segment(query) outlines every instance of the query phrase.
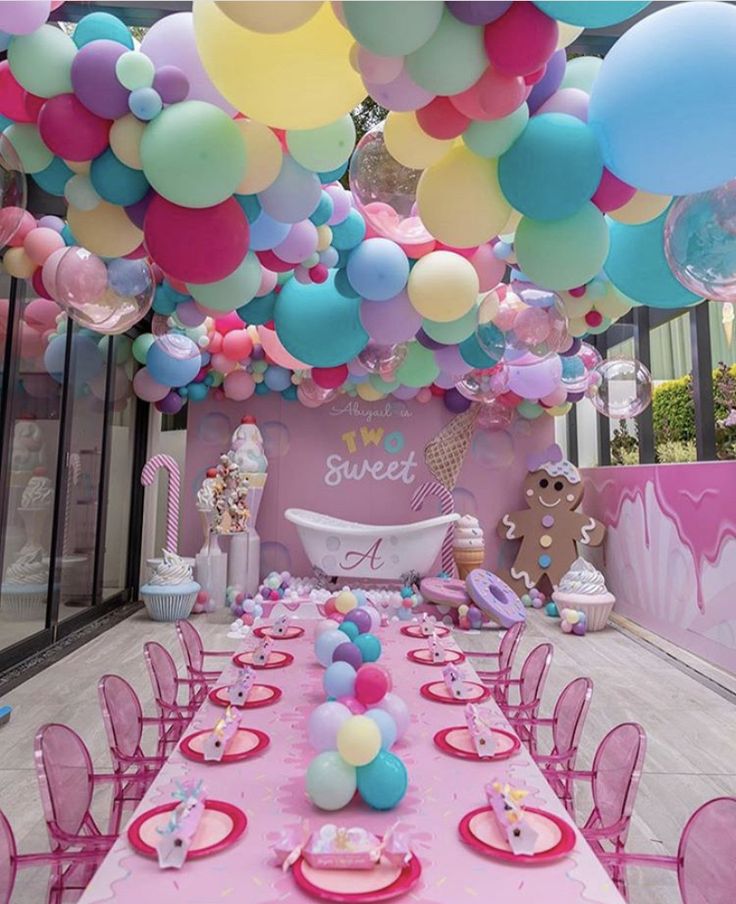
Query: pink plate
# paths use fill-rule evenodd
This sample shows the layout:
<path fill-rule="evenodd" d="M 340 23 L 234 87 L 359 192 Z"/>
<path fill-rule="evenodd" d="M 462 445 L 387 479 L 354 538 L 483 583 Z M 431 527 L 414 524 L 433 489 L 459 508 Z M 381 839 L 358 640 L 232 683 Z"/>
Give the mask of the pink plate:
<path fill-rule="evenodd" d="M 230 803 L 217 800 L 207 800 L 201 823 L 187 855 L 187 859 L 196 859 L 214 854 L 232 845 L 243 835 L 247 826 L 247 816 L 242 810 Z M 157 858 L 156 843 L 159 837 L 157 830 L 168 822 L 169 814 L 178 806 L 178 802 L 172 802 L 152 809 L 142 814 L 131 823 L 127 832 L 129 842 L 135 851 L 147 857 Z"/>
<path fill-rule="evenodd" d="M 548 812 L 530 807 L 525 808 L 526 818 L 538 833 L 535 853 L 530 855 L 516 855 L 512 852 L 491 808 L 483 807 L 470 812 L 464 816 L 459 825 L 459 832 L 463 841 L 476 850 L 489 856 L 509 862 L 526 865 L 544 863 L 566 856 L 575 846 L 576 841 L 574 829 L 564 820 Z"/>
<path fill-rule="evenodd" d="M 400 633 L 406 636 L 416 638 L 423 638 L 426 636 L 422 634 L 421 626 L 417 624 L 402 626 Z M 434 627 L 435 634 L 439 637 L 445 637 L 451 633 L 450 629 L 442 625 L 436 624 Z"/>
<path fill-rule="evenodd" d="M 257 708 L 270 705 L 277 702 L 282 697 L 282 692 L 280 688 L 274 686 L 263 684 L 254 684 L 247 700 L 245 704 L 233 704 L 239 709 Z M 226 707 L 230 705 L 228 695 L 229 687 L 222 686 L 212 689 L 209 693 L 209 700 L 216 705 Z"/>
<path fill-rule="evenodd" d="M 273 634 L 271 625 L 266 625 L 255 628 L 253 632 L 255 636 L 260 638 L 269 637 L 275 640 L 286 640 L 295 639 L 302 636 L 305 632 L 304 628 L 300 626 L 288 626 L 285 634 Z"/>
<path fill-rule="evenodd" d="M 471 696 L 463 699 L 459 699 L 451 696 L 444 682 L 433 682 L 423 685 L 420 689 L 421 695 L 427 699 L 437 702 L 454 705 L 465 705 L 468 703 L 477 703 L 488 699 L 490 695 L 490 689 L 478 683 L 465 681 L 465 684 L 469 686 L 472 690 Z"/>
<path fill-rule="evenodd" d="M 257 754 L 269 745 L 270 739 L 268 735 L 258 730 L 249 728 L 239 728 L 228 750 L 223 756 L 219 763 L 239 762 Z M 185 736 L 182 740 L 180 746 L 181 753 L 189 759 L 199 762 L 205 762 L 203 751 L 204 740 L 211 732 L 211 728 Z M 217 765 L 219 761 L 209 761 L 208 765 Z"/>
<path fill-rule="evenodd" d="M 363 904 L 384 901 L 405 894 L 415 885 L 421 874 L 421 863 L 413 852 L 409 863 L 403 867 L 394 867 L 384 861 L 378 866 L 369 870 L 328 870 L 311 868 L 301 857 L 294 865 L 292 871 L 296 883 L 302 890 L 319 899 L 331 902 L 353 902 Z"/>
<path fill-rule="evenodd" d="M 418 649 L 406 652 L 407 657 L 410 661 L 421 664 L 438 667 L 443 667 L 449 664 L 457 664 L 465 661 L 465 655 L 461 652 L 453 650 L 445 650 L 445 660 L 442 662 L 433 662 L 430 649 Z"/>
<path fill-rule="evenodd" d="M 253 651 L 248 651 L 234 655 L 233 662 L 239 667 L 250 666 L 257 670 L 262 669 L 274 669 L 286 667 L 294 661 L 294 656 L 290 653 L 282 651 L 274 651 L 269 654 L 269 659 L 265 665 L 253 664 Z"/>
<path fill-rule="evenodd" d="M 501 729 L 493 728 L 492 733 L 496 735 L 497 745 L 495 753 L 491 756 L 480 757 L 477 753 L 468 729 L 463 726 L 442 729 L 434 735 L 434 743 L 442 751 L 456 757 L 481 762 L 487 762 L 507 759 L 516 753 L 520 749 L 521 744 L 518 738 L 512 734 Z"/>
<path fill-rule="evenodd" d="M 470 602 L 467 591 L 465 581 L 433 577 L 422 579 L 420 586 L 420 592 L 425 599 L 436 604 L 457 607 Z"/>

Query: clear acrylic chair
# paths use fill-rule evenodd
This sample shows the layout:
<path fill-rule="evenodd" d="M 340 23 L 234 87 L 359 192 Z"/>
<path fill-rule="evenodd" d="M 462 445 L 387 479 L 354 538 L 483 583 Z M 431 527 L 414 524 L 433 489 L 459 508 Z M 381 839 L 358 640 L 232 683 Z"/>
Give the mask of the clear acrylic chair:
<path fill-rule="evenodd" d="M 164 758 L 179 741 L 183 732 L 196 713 L 197 708 L 191 697 L 192 685 L 201 683 L 192 678 L 180 678 L 177 673 L 176 664 L 166 648 L 153 640 L 144 644 L 144 655 L 153 690 L 155 703 L 158 710 L 159 738 L 157 754 Z M 182 687 L 186 688 L 188 695 L 188 703 L 178 703 L 179 691 Z"/>
<path fill-rule="evenodd" d="M 84 871 L 89 872 L 98 862 L 97 854 L 86 852 L 69 853 L 51 851 L 21 854 L 18 853 L 13 832 L 9 822 L 2 811 L 0 811 L 0 904 L 10 904 L 18 869 L 23 868 L 50 866 L 51 872 L 47 900 L 49 904 L 61 904 L 65 892 L 84 888 L 88 880 L 82 885 L 78 884 Z"/>
<path fill-rule="evenodd" d="M 490 686 L 510 678 L 517 650 L 526 626 L 526 622 L 517 622 L 504 632 L 497 651 L 493 652 L 466 652 L 466 656 L 472 659 L 495 659 L 499 667 L 495 670 L 476 668 L 477 675 L 483 683 Z"/>
<path fill-rule="evenodd" d="M 68 726 L 52 723 L 41 726 L 35 737 L 34 756 L 41 800 L 52 852 L 67 854 L 81 852 L 89 854 L 88 861 L 73 868 L 75 887 L 86 887 L 96 868 L 117 839 L 117 834 L 101 831 L 91 812 L 93 797 L 97 785 L 117 782 L 117 777 L 111 773 L 96 773 L 88 750 L 82 739 Z M 64 881 L 61 866 L 57 864 L 52 880 L 55 885 Z"/>
<path fill-rule="evenodd" d="M 223 657 L 232 658 L 233 651 L 219 651 L 205 650 L 201 636 L 195 626 L 189 620 L 178 620 L 176 624 L 177 633 L 184 657 L 189 678 L 198 683 L 191 685 L 192 693 L 192 702 L 201 703 L 204 699 L 208 690 L 219 677 L 221 670 L 205 670 L 206 658 L 211 657 Z"/>
<path fill-rule="evenodd" d="M 600 857 L 611 873 L 616 873 L 619 887 L 626 891 L 625 866 L 658 867 L 676 871 L 682 904 L 732 904 L 736 899 L 736 797 L 719 797 L 704 804 L 690 816 L 681 835 L 676 856 L 639 854 L 623 852 L 604 854 Z"/>
<path fill-rule="evenodd" d="M 111 821 L 111 829 L 119 831 L 125 806 L 130 802 L 137 804 L 164 763 L 164 756 L 146 756 L 141 746 L 144 727 L 148 725 L 160 725 L 159 717 L 144 717 L 140 701 L 134 689 L 125 679 L 116 675 L 104 675 L 98 683 L 98 694 L 114 772 L 118 779 L 113 795 Z"/>
<path fill-rule="evenodd" d="M 537 728 L 535 723 L 538 718 L 541 701 L 554 650 L 551 643 L 542 643 L 535 647 L 527 656 L 523 664 L 518 678 L 506 678 L 497 682 L 493 689 L 494 697 L 502 711 L 532 754 L 537 750 Z M 517 689 L 518 701 L 511 702 L 510 692 L 513 687 Z"/>

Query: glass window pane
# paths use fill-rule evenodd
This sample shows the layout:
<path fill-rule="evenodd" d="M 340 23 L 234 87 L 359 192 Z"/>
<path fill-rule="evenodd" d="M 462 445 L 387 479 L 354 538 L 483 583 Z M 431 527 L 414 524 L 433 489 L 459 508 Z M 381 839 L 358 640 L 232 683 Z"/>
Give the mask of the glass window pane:
<path fill-rule="evenodd" d="M 639 453 L 638 430 L 636 419 L 608 419 L 608 426 L 610 446 L 610 460 L 612 465 L 630 465 L 639 463 Z M 610 346 L 607 351 L 606 358 L 611 359 L 621 358 L 632 359 L 636 358 L 634 332 L 635 328 L 633 324 L 622 325 L 617 326 L 617 332 L 622 336 L 621 341 Z"/>
<path fill-rule="evenodd" d="M 713 370 L 714 413 L 716 426 L 716 456 L 720 459 L 736 459 L 736 341 L 734 337 L 734 306 L 730 304 L 721 304 L 711 301 L 709 308 L 711 351 L 711 359 Z"/>
<path fill-rule="evenodd" d="M 654 388 L 652 406 L 655 448 L 655 460 L 659 463 L 696 461 L 697 457 L 695 434 L 695 412 L 692 391 L 692 368 L 689 312 L 684 312 L 666 323 L 650 331 L 651 355 L 651 370 Z"/>

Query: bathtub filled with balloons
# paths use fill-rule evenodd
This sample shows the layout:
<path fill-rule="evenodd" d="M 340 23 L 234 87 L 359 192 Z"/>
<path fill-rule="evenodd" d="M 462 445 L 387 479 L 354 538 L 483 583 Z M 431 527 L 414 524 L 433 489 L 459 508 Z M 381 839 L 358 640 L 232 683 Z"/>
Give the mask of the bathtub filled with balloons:
<path fill-rule="evenodd" d="M 586 395 L 607 416 L 628 418 L 643 410 L 651 399 L 651 378 L 643 365 L 633 360 L 603 361 L 589 341 L 636 305 L 671 308 L 736 298 L 735 231 L 736 122 L 720 107 L 736 88 L 736 8 L 701 1 L 652 11 L 646 2 L 219 3 L 195 0 L 192 11 L 165 15 L 137 42 L 124 22 L 105 12 L 93 12 L 71 27 L 59 2 L 0 3 L 0 37 L 8 57 L 0 62 L 0 233 L 4 269 L 60 310 L 39 341 L 56 345 L 68 317 L 90 334 L 110 335 L 151 324 L 133 343 L 136 394 L 168 414 L 209 397 L 239 401 L 270 392 L 315 409 L 343 393 L 369 401 L 440 398 L 454 414 L 481 402 L 486 425 L 563 414 Z M 603 59 L 568 54 L 584 29 L 604 27 L 638 16 Z M 66 202 L 66 217 L 33 216 L 26 209 L 27 177 Z M 357 141 L 354 111 L 368 97 L 388 113 Z"/>

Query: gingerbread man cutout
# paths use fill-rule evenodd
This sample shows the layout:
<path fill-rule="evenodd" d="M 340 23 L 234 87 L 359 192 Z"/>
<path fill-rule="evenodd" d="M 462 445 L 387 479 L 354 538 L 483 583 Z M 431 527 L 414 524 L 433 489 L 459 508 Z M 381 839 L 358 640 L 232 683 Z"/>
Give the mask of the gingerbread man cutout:
<path fill-rule="evenodd" d="M 536 587 L 549 593 L 557 587 L 563 576 L 578 556 L 577 545 L 597 546 L 602 543 L 605 532 L 603 524 L 577 510 L 582 500 L 584 490 L 579 473 L 573 464 L 564 459 L 560 446 L 552 446 L 543 455 L 530 458 L 528 475 L 523 486 L 528 509 L 504 515 L 498 526 L 499 536 L 511 540 L 521 540 L 521 545 L 510 569 L 511 583 L 520 595 Z"/>

